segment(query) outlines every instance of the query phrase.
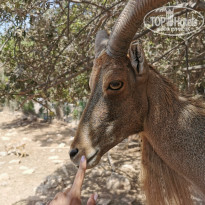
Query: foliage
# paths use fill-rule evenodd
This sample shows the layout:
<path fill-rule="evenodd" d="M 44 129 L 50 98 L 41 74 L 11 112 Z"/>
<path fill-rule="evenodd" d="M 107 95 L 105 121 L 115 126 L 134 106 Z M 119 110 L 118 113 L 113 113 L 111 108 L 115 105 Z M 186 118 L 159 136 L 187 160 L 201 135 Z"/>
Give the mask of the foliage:
<path fill-rule="evenodd" d="M 73 119 L 75 120 L 79 119 L 80 116 L 79 111 L 78 109 L 74 109 L 73 112 Z"/>
<path fill-rule="evenodd" d="M 54 102 L 58 101 L 63 102 L 76 103 L 84 97 L 90 92 L 88 84 L 89 76 L 94 57 L 94 41 L 96 33 L 99 29 L 111 30 L 117 18 L 127 2 L 127 0 L 102 0 L 82 1 L 73 0 L 69 1 L 63 0 L 38 0 L 34 1 L 28 0 L 2 0 L 0 7 L 0 98 L 1 102 L 12 99 L 22 103 L 22 99 L 26 98 L 25 102 L 32 99 L 37 103 L 39 98 L 43 98 L 45 101 Z M 203 81 L 199 79 L 205 78 L 203 69 L 187 72 L 182 69 L 186 67 L 186 58 L 185 45 L 182 44 L 167 55 L 154 63 L 157 68 L 171 78 L 183 89 L 188 90 L 193 93 L 197 93 L 196 84 Z M 144 46 L 147 58 L 151 63 L 161 56 L 168 50 L 181 43 L 184 39 L 173 37 L 167 37 L 149 32 L 140 38 L 140 41 Z M 203 31 L 188 41 L 189 66 L 201 65 L 205 64 L 204 57 L 205 40 Z M 187 88 L 187 81 L 190 81 L 190 89 Z M 142 28 L 137 33 L 141 33 L 146 29 Z M 204 87 L 204 82 L 199 85 Z M 180 0 L 174 3 L 180 3 Z"/>
<path fill-rule="evenodd" d="M 32 101 L 28 101 L 30 102 L 24 103 L 22 111 L 23 111 L 23 113 L 27 115 L 28 114 L 35 114 L 34 105 Z"/>
<path fill-rule="evenodd" d="M 64 113 L 67 117 L 71 112 L 71 110 L 69 106 L 70 105 L 66 105 L 64 108 Z"/>

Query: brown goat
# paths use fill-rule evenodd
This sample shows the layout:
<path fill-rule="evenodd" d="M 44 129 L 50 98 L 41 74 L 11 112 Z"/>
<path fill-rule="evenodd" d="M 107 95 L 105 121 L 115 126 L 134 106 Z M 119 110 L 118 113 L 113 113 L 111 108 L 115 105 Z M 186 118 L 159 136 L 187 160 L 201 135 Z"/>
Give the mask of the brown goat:
<path fill-rule="evenodd" d="M 132 134 L 139 133 L 142 138 L 142 172 L 143 176 L 142 181 L 148 204 L 159 205 L 192 205 L 191 191 L 194 187 L 205 198 L 205 106 L 180 96 L 176 89 L 171 82 L 161 75 L 152 67 L 147 64 L 143 51 L 140 46 L 133 43 L 128 48 L 136 30 L 133 24 L 140 25 L 144 15 L 152 9 L 164 4 L 166 1 L 158 1 L 150 0 L 138 1 L 130 0 L 120 16 L 108 41 L 108 37 L 105 31 L 100 31 L 96 37 L 95 50 L 96 56 L 90 79 L 91 96 L 82 117 L 75 137 L 71 146 L 70 157 L 77 166 L 82 155 L 86 156 L 89 169 L 97 165 L 101 158 L 107 151 Z M 130 54 L 127 58 L 127 50 Z"/>

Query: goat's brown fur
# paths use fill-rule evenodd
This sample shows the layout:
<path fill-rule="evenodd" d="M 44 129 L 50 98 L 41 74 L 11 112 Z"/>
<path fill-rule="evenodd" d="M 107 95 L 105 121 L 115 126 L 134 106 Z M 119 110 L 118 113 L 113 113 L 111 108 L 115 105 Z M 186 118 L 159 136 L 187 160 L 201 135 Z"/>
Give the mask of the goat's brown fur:
<path fill-rule="evenodd" d="M 142 176 L 143 186 L 145 191 L 148 204 L 171 205 L 189 205 L 193 204 L 191 197 L 191 182 L 200 187 L 202 192 L 205 194 L 205 158 L 204 154 L 205 146 L 205 129 L 204 125 L 205 121 L 205 107 L 201 104 L 179 97 L 177 90 L 167 79 L 158 73 L 155 69 L 151 68 L 151 74 L 148 81 L 148 99 L 150 109 L 145 124 L 145 128 L 142 134 L 143 143 L 142 154 L 142 165 L 143 169 Z"/>
<path fill-rule="evenodd" d="M 88 163 L 89 168 L 95 166 L 99 161 L 102 155 L 114 146 L 130 135 L 139 132 L 143 139 L 142 164 L 143 169 L 142 180 L 148 204 L 153 205 L 189 205 L 193 204 L 191 196 L 191 186 L 193 185 L 199 189 L 205 197 L 205 106 L 180 96 L 176 88 L 171 82 L 152 67 L 147 65 L 146 60 L 139 61 L 143 70 L 141 74 L 133 67 L 136 63 L 131 64 L 130 62 L 138 58 L 128 59 L 127 57 L 114 59 L 110 57 L 105 53 L 102 53 L 96 60 L 91 77 L 91 96 L 83 115 L 75 138 L 71 148 L 78 148 L 80 153 L 72 160 L 77 164 L 82 154 L 86 155 L 87 159 L 92 158 Z M 113 91 L 108 89 L 109 82 L 114 80 L 120 80 L 124 82 L 124 87 L 118 91 Z M 92 154 L 96 154 L 94 158 Z"/>
<path fill-rule="evenodd" d="M 167 165 L 157 154 L 144 135 L 142 137 L 142 179 L 143 189 L 145 193 L 147 202 L 148 204 L 159 205 L 193 205 L 192 201 L 189 186 L 190 184 L 181 176 L 175 171 L 169 167 Z"/>

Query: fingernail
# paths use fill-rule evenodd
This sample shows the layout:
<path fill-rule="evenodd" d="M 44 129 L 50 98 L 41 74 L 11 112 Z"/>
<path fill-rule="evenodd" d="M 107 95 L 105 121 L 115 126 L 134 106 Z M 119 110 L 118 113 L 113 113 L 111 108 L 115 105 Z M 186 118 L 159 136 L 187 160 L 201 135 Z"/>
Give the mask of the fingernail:
<path fill-rule="evenodd" d="M 85 157 L 84 154 L 81 158 L 81 162 L 84 162 L 85 161 Z"/>
<path fill-rule="evenodd" d="M 96 192 L 94 195 L 94 200 L 97 201 L 98 195 Z"/>

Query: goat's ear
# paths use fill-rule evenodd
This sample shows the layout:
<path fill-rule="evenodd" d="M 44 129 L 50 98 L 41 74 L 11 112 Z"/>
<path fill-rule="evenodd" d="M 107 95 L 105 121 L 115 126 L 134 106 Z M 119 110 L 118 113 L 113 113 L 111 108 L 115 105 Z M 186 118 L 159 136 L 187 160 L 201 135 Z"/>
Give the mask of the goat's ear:
<path fill-rule="evenodd" d="M 142 45 L 140 45 L 135 42 L 134 42 L 132 43 L 131 44 L 131 45 L 129 49 L 129 56 L 131 63 L 131 64 L 135 71 L 136 75 L 142 75 L 146 73 L 147 71 L 147 67 L 148 69 L 147 63 L 146 61 L 144 52 L 141 46 Z"/>
<path fill-rule="evenodd" d="M 95 58 L 97 58 L 99 56 L 102 51 L 102 50 L 106 48 L 107 44 L 109 38 L 107 32 L 105 30 L 102 30 L 98 31 L 96 36 L 95 43 Z"/>

